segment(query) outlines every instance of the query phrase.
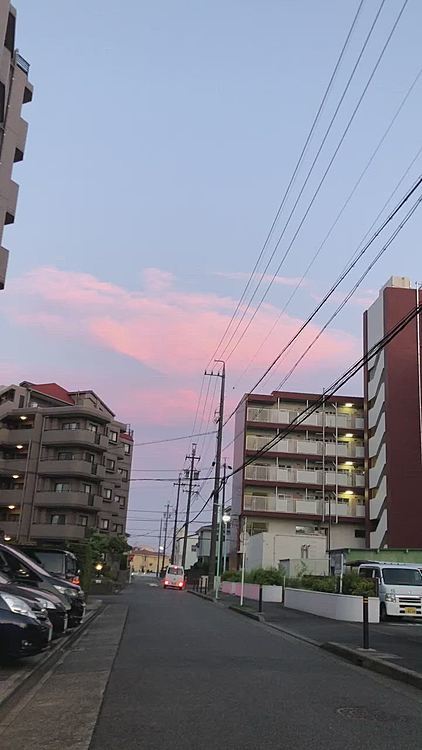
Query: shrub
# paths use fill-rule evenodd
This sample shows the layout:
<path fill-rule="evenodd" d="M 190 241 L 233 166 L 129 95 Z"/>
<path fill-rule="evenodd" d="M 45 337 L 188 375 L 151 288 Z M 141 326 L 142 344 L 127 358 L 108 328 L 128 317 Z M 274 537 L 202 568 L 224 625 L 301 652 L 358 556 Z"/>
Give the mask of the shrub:
<path fill-rule="evenodd" d="M 343 575 L 343 593 L 352 595 L 361 596 L 366 595 L 371 596 L 375 596 L 376 594 L 374 581 L 370 579 L 361 578 L 357 573 L 351 573 Z"/>
<path fill-rule="evenodd" d="M 326 577 L 305 575 L 300 577 L 292 578 L 286 580 L 286 586 L 293 588 L 300 588 L 318 592 L 335 593 L 339 592 L 339 578 L 332 576 L 324 576 Z M 373 581 L 362 578 L 356 573 L 343 575 L 343 585 L 342 594 L 361 596 L 366 595 L 371 596 L 375 596 L 375 589 Z"/>
<path fill-rule="evenodd" d="M 222 581 L 240 582 L 241 580 L 241 571 L 230 570 L 226 570 L 222 575 Z"/>
<path fill-rule="evenodd" d="M 253 583 L 263 585 L 283 585 L 283 573 L 278 570 L 274 568 L 258 568 L 253 570 L 246 574 L 245 580 L 249 583 Z"/>

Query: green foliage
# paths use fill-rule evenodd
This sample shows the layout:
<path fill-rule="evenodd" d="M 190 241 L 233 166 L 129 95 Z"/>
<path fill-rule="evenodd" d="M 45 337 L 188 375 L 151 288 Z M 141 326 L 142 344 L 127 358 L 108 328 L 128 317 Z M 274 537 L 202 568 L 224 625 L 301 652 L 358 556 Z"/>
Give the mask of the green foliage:
<path fill-rule="evenodd" d="M 332 576 L 316 576 L 305 575 L 294 578 L 290 578 L 286 580 L 286 586 L 292 588 L 299 588 L 318 592 L 335 593 L 339 593 L 339 578 Z M 364 595 L 375 596 L 375 591 L 374 584 L 371 580 L 362 578 L 355 573 L 343 575 L 343 586 L 342 593 L 344 594 L 360 596 Z"/>
<path fill-rule="evenodd" d="M 93 562 L 92 550 L 89 543 L 70 543 L 68 546 L 69 551 L 77 556 L 81 572 L 80 575 L 81 586 L 85 593 L 88 594 L 90 587 L 92 578 Z"/>
<path fill-rule="evenodd" d="M 282 572 L 274 568 L 258 568 L 247 573 L 245 577 L 245 581 L 249 583 L 253 583 L 263 585 L 282 585 L 284 576 Z"/>
<path fill-rule="evenodd" d="M 240 582 L 241 580 L 241 573 L 240 571 L 230 570 L 226 570 L 222 575 L 222 580 L 225 581 L 236 582 Z"/>

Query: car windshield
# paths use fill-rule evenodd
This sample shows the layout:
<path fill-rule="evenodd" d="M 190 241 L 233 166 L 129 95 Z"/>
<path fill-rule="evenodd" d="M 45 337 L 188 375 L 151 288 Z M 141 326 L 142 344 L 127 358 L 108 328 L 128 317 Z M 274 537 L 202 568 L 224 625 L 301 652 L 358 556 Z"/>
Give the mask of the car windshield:
<path fill-rule="evenodd" d="M 64 562 L 62 553 L 53 551 L 46 551 L 39 550 L 31 552 L 27 552 L 32 558 L 46 569 L 49 573 L 61 574 L 64 572 L 63 567 Z"/>
<path fill-rule="evenodd" d="M 183 575 L 183 568 L 181 567 L 175 566 L 171 566 L 170 568 L 169 566 L 168 573 L 170 575 Z"/>
<path fill-rule="evenodd" d="M 420 571 L 417 569 L 391 568 L 384 568 L 382 572 L 384 583 L 388 584 L 405 585 L 422 586 L 422 577 Z"/>

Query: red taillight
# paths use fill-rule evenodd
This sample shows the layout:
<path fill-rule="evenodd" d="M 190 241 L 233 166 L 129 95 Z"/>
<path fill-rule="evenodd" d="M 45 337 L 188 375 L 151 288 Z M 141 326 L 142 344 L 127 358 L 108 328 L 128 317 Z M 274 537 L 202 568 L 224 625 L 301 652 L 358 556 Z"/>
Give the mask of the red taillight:
<path fill-rule="evenodd" d="M 165 586 L 169 584 L 170 583 L 166 580 L 164 583 Z"/>
<path fill-rule="evenodd" d="M 71 583 L 78 585 L 80 584 L 80 578 L 78 576 L 71 578 Z"/>
<path fill-rule="evenodd" d="M 178 586 L 179 584 L 179 587 L 183 587 L 183 582 L 179 582 Z"/>

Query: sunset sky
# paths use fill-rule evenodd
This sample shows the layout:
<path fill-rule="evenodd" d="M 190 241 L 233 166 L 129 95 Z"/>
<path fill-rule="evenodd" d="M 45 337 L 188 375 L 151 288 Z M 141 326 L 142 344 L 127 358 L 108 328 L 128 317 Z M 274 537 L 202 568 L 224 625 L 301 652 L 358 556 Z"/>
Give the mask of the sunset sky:
<path fill-rule="evenodd" d="M 225 330 L 262 247 L 296 163 L 359 3 L 322 0 L 146 0 L 71 2 L 18 0 L 17 46 L 29 63 L 35 99 L 23 109 L 30 130 L 24 161 L 15 167 L 14 178 L 21 185 L 15 226 L 5 228 L 4 243 L 11 251 L 6 291 L 0 293 L 3 352 L 0 383 L 56 381 L 68 389 L 93 388 L 134 431 L 137 444 L 191 433 L 203 372 Z M 248 331 L 227 363 L 227 414 L 251 387 L 342 271 L 421 147 L 421 75 L 316 262 L 261 349 L 261 345 L 349 195 L 419 71 L 422 3 L 409 0 L 395 33 L 320 192 Z M 289 381 L 286 389 L 315 391 L 327 386 L 361 355 L 361 314 L 392 274 L 420 280 L 421 213 L 417 212 Z M 340 138 L 403 2 L 387 1 L 314 172 L 244 322 L 252 315 L 291 241 Z M 266 260 L 272 252 L 380 2 L 366 3 L 310 150 L 267 249 Z M 167 501 L 175 501 L 172 482 L 133 482 L 128 526 L 134 541 L 156 545 L 159 513 Z M 133 477 L 177 478 L 191 440 L 136 447 Z M 383 243 L 377 242 L 260 389 L 270 392 L 313 338 Z M 197 421 L 203 431 L 213 429 L 212 415 L 217 402 L 213 381 L 204 407 L 205 384 Z M 421 172 L 422 158 L 416 158 L 390 205 L 390 209 Z M 214 437 L 198 440 L 204 474 L 214 458 Z M 205 484 L 200 493 L 206 500 L 211 486 Z M 230 423 L 224 443 L 232 438 Z M 350 388 L 359 393 L 359 379 Z"/>

